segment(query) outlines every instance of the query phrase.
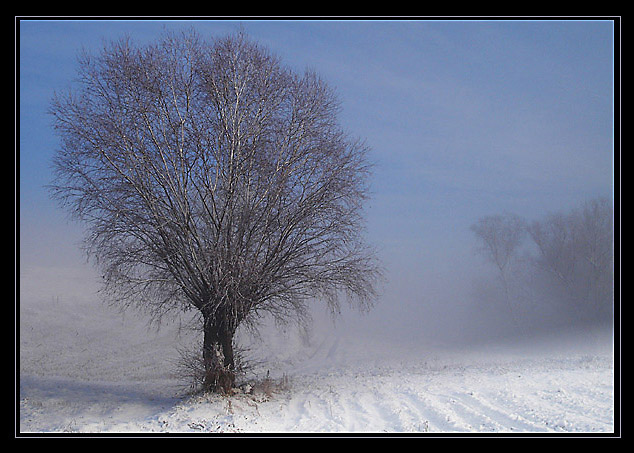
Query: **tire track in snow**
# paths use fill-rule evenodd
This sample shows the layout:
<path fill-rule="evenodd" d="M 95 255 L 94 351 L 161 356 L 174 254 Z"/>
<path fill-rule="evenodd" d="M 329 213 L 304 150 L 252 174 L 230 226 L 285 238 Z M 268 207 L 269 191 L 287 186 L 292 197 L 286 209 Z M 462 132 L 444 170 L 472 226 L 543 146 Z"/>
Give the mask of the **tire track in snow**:
<path fill-rule="evenodd" d="M 473 414 L 472 429 L 479 431 L 506 432 L 542 432 L 549 430 L 534 423 L 520 415 L 524 411 L 519 411 L 515 405 L 503 406 L 491 403 L 490 399 L 480 396 L 476 396 L 472 392 L 462 395 L 453 394 L 453 399 L 457 405 L 462 406 L 465 415 L 469 414 Z"/>

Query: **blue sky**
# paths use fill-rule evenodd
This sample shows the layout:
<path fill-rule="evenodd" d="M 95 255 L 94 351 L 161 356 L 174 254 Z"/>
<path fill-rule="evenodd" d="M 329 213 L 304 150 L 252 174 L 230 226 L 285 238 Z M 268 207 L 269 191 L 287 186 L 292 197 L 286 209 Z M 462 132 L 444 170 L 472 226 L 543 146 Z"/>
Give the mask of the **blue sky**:
<path fill-rule="evenodd" d="M 76 256 L 76 243 L 82 238 L 79 226 L 67 222 L 43 186 L 51 181 L 50 161 L 58 143 L 46 112 L 53 91 L 67 88 L 75 75 L 75 58 L 81 47 L 97 52 L 104 41 L 127 34 L 139 43 L 154 41 L 165 27 L 171 30 L 193 27 L 204 34 L 217 36 L 232 32 L 241 24 L 249 35 L 298 71 L 310 66 L 337 90 L 342 105 L 341 124 L 353 135 L 367 139 L 376 166 L 372 186 L 374 197 L 367 205 L 368 239 L 378 247 L 391 277 L 386 297 L 399 298 L 404 294 L 425 292 L 425 282 L 449 281 L 472 258 L 470 225 L 480 216 L 509 210 L 533 220 L 550 211 L 566 209 L 594 196 L 613 196 L 614 27 L 611 21 L 586 20 L 502 21 L 468 20 L 431 21 L 421 20 L 351 20 L 135 21 L 23 20 L 19 30 L 19 134 L 20 256 L 22 264 L 51 265 Z"/>

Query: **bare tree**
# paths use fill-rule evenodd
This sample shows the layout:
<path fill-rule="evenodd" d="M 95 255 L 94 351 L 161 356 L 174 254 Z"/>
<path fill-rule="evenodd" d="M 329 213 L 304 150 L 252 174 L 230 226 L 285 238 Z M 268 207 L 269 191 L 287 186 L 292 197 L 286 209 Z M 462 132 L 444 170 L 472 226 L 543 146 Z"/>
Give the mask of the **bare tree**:
<path fill-rule="evenodd" d="M 536 245 L 538 253 L 535 259 L 536 266 L 541 270 L 545 283 L 557 290 L 560 299 L 564 304 L 568 313 L 574 313 L 580 320 L 611 316 L 614 291 L 614 259 L 613 208 L 607 199 L 594 199 L 583 204 L 581 208 L 567 213 L 557 213 L 546 216 L 543 220 L 533 222 L 528 229 L 530 236 Z"/>
<path fill-rule="evenodd" d="M 471 229 L 480 241 L 481 246 L 480 250 L 488 260 L 495 265 L 501 282 L 505 301 L 515 324 L 518 325 L 515 311 L 511 302 L 510 289 L 511 268 L 518 254 L 525 232 L 524 221 L 514 214 L 506 213 L 502 215 L 493 215 L 480 218 L 476 223 L 472 225 Z"/>
<path fill-rule="evenodd" d="M 366 145 L 345 135 L 337 121 L 339 106 L 333 91 L 312 71 L 299 75 L 283 66 L 276 57 L 241 33 L 208 42 L 192 32 L 179 35 L 167 34 L 156 44 L 138 47 L 127 38 L 105 45 L 99 56 L 81 55 L 77 90 L 53 98 L 50 110 L 62 144 L 54 159 L 56 178 L 51 187 L 53 196 L 87 226 L 86 249 L 103 272 L 106 295 L 126 306 L 137 305 L 157 317 L 173 310 L 196 309 L 201 314 L 206 388 L 217 391 L 230 389 L 235 383 L 233 340 L 238 325 L 255 322 L 265 312 L 281 319 L 306 316 L 308 303 L 315 298 L 325 299 L 335 313 L 343 297 L 365 309 L 371 306 L 380 272 L 375 256 L 362 239 L 362 202 L 367 198 L 369 169 Z"/>

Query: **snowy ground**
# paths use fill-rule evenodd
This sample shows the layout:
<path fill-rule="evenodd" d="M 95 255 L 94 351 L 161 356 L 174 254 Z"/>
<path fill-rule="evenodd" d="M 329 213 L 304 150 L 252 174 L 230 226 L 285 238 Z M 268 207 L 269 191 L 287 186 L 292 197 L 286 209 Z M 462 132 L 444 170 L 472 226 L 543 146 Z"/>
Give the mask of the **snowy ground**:
<path fill-rule="evenodd" d="M 613 433 L 615 429 L 615 400 L 613 352 L 610 333 L 589 332 L 571 337 L 544 338 L 521 344 L 494 342 L 459 346 L 435 343 L 421 336 L 391 335 L 386 331 L 370 333 L 343 322 L 335 327 L 321 323 L 307 339 L 290 330 L 284 334 L 265 333 L 261 339 L 243 338 L 257 364 L 250 379 L 257 384 L 254 392 L 225 396 L 187 396 L 182 382 L 173 375 L 178 346 L 192 342 L 191 334 L 176 323 L 165 325 L 159 330 L 147 329 L 142 318 L 128 314 L 123 316 L 96 303 L 90 285 L 71 285 L 85 281 L 72 270 L 57 269 L 54 274 L 42 268 L 21 269 L 19 320 L 19 381 L 16 387 L 16 432 L 25 433 L 295 433 L 391 433 L 495 433 Z M 69 289 L 86 286 L 85 292 Z"/>

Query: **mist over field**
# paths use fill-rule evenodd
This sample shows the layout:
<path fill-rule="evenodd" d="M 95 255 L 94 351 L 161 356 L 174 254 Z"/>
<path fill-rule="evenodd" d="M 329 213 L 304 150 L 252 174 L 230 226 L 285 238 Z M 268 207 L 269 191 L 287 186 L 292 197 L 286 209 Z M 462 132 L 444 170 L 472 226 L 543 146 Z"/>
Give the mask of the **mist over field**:
<path fill-rule="evenodd" d="M 346 309 L 334 323 L 325 309 L 316 309 L 311 330 L 307 332 L 293 325 L 281 328 L 268 320 L 257 337 L 243 330 L 236 336 L 249 370 L 240 380 L 239 392 L 231 396 L 190 394 L 189 379 L 180 372 L 184 353 L 195 353 L 201 332 L 189 330 L 188 318 L 165 320 L 160 327 L 147 324 L 147 317 L 130 312 L 123 315 L 99 303 L 91 288 L 95 276 L 79 268 L 24 268 L 20 276 L 20 429 L 21 433 L 164 434 L 176 433 L 205 434 L 396 435 L 510 434 L 553 435 L 564 433 L 599 435 L 614 433 L 618 422 L 615 411 L 614 335 L 611 327 L 559 328 L 519 335 L 510 328 L 511 319 L 500 314 L 494 321 L 439 296 L 435 306 L 416 305 L 416 298 L 403 302 L 406 308 L 392 309 L 381 305 L 365 316 Z"/>
<path fill-rule="evenodd" d="M 213 433 L 500 434 L 620 433 L 618 386 L 620 355 L 620 287 L 612 300 L 603 281 L 615 265 L 587 267 L 581 246 L 565 242 L 570 258 L 553 262 L 526 231 L 502 268 L 489 258 L 472 227 L 481 218 L 509 213 L 520 216 L 528 232 L 560 215 L 570 220 L 561 231 L 578 232 L 584 203 L 601 199 L 613 211 L 583 230 L 604 233 L 620 223 L 620 206 L 615 204 L 615 176 L 614 107 L 615 23 L 609 20 L 557 21 L 298 21 L 142 21 L 22 20 L 19 25 L 19 193 L 16 307 L 17 433 Z M 263 318 L 259 335 L 241 327 L 235 341 L 248 368 L 234 396 L 191 394 L 188 379 L 182 374 L 183 354 L 194 354 L 202 341 L 193 311 L 163 318 L 158 324 L 136 310 L 120 311 L 99 293 L 103 278 L 81 250 L 83 227 L 67 218 L 44 187 L 51 182 L 51 157 L 59 146 L 46 111 L 54 90 L 63 91 L 73 79 L 78 48 L 98 51 L 103 39 L 115 39 L 126 33 L 141 43 L 152 42 L 166 28 L 219 36 L 233 32 L 240 24 L 250 37 L 268 48 L 298 72 L 310 66 L 334 87 L 341 102 L 340 120 L 345 130 L 366 140 L 374 166 L 363 234 L 375 248 L 385 274 L 373 308 L 363 313 L 344 302 L 334 318 L 323 301 L 314 301 L 310 328 Z M 597 277 L 583 294 L 587 305 L 576 304 L 578 288 Z M 554 274 L 568 268 L 565 283 Z M 618 247 L 598 249 L 621 256 Z"/>

